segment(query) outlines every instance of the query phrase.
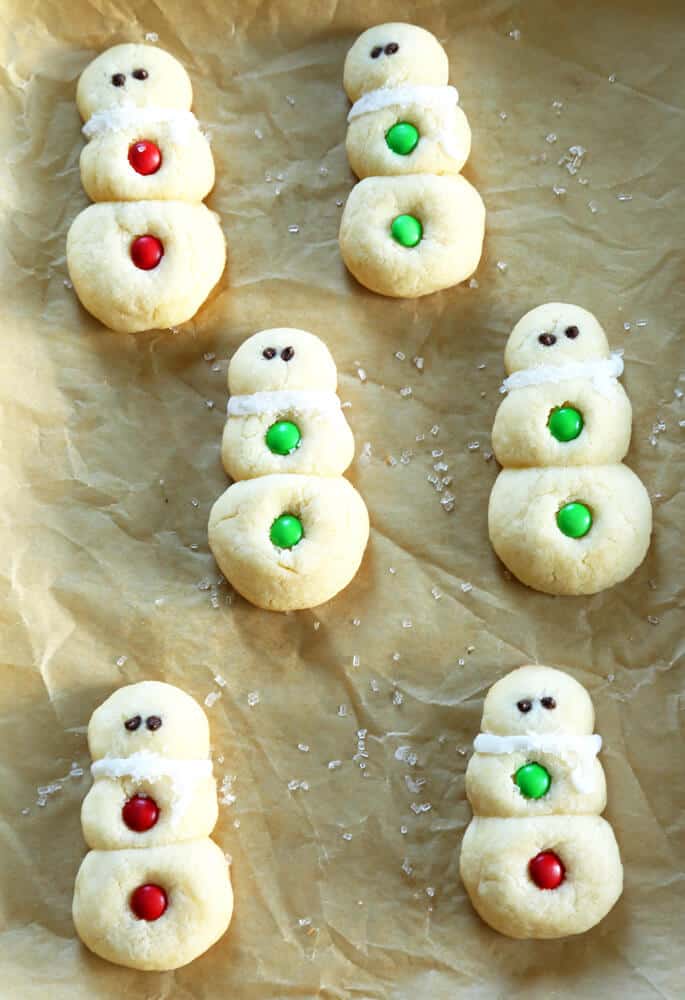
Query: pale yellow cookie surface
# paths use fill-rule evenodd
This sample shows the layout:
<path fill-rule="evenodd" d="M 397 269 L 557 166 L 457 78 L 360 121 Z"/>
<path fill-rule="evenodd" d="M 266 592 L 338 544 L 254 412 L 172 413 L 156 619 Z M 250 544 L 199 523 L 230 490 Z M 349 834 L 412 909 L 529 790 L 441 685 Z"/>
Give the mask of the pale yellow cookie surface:
<path fill-rule="evenodd" d="M 349 98 L 353 103 L 363 94 L 379 88 L 395 87 L 405 84 L 422 84 L 441 86 L 447 84 L 449 69 L 447 55 L 435 36 L 423 28 L 407 23 L 385 23 L 368 29 L 357 38 L 347 54 L 344 67 L 343 84 Z"/>
<path fill-rule="evenodd" d="M 125 107 L 158 107 L 189 110 L 192 103 L 192 86 L 187 73 L 181 64 L 167 52 L 152 45 L 125 43 L 108 49 L 95 58 L 83 71 L 78 82 L 76 99 L 79 111 L 84 121 L 96 112 L 107 109 Z"/>

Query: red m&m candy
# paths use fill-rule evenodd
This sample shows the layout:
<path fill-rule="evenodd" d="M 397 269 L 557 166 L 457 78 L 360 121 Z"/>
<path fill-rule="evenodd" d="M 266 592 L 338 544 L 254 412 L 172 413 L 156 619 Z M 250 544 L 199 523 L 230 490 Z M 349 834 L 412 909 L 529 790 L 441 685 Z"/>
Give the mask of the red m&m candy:
<path fill-rule="evenodd" d="M 166 910 L 168 903 L 166 892 L 160 886 L 153 884 L 145 884 L 138 887 L 132 894 L 130 900 L 130 907 L 137 918 L 148 921 L 154 921 L 160 918 Z"/>
<path fill-rule="evenodd" d="M 155 237 L 150 235 L 140 236 L 133 240 L 130 250 L 131 259 L 136 267 L 146 270 L 154 269 L 159 263 L 163 257 L 164 251 L 163 245 L 161 241 Z"/>
<path fill-rule="evenodd" d="M 535 856 L 529 863 L 529 873 L 532 880 L 538 888 L 546 890 L 556 889 L 563 882 L 565 875 L 565 869 L 560 859 L 554 852 L 544 851 Z"/>
<path fill-rule="evenodd" d="M 128 155 L 129 163 L 136 172 L 142 175 L 150 175 L 155 173 L 159 170 L 162 160 L 161 153 L 158 147 L 154 142 L 147 140 L 142 140 L 132 144 L 129 148 Z"/>
<path fill-rule="evenodd" d="M 159 809 L 154 799 L 148 796 L 137 794 L 126 801 L 122 809 L 122 818 L 127 827 L 135 832 L 144 832 L 152 828 L 157 822 L 159 815 Z"/>

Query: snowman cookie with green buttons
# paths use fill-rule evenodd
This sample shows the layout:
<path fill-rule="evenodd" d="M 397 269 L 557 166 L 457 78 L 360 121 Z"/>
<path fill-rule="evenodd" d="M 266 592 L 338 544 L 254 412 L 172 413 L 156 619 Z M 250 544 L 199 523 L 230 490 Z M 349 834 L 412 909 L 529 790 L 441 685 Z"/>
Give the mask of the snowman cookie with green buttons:
<path fill-rule="evenodd" d="M 528 586 L 546 593 L 572 595 L 596 593 L 624 580 L 642 563 L 649 545 L 652 523 L 650 498 L 640 480 L 622 461 L 630 444 L 632 413 L 630 402 L 618 380 L 624 368 L 621 356 L 611 352 L 604 332 L 594 315 L 575 305 L 550 302 L 527 313 L 514 328 L 505 348 L 505 366 L 508 376 L 502 387 L 506 395 L 498 410 L 492 433 L 493 452 L 503 467 L 491 492 L 488 517 L 490 538 L 497 554 L 511 572 Z"/>
<path fill-rule="evenodd" d="M 353 104 L 349 114 L 346 146 L 350 165 L 361 181 L 351 192 L 342 217 L 339 240 L 344 262 L 360 283 L 381 294 L 398 297 L 418 297 L 458 283 L 473 273 L 479 261 L 483 242 L 485 211 L 479 193 L 459 174 L 470 153 L 471 132 L 454 87 L 448 86 L 448 59 L 443 47 L 429 31 L 411 24 L 391 23 L 369 28 L 356 41 L 346 56 L 343 87 Z"/>
<path fill-rule="evenodd" d="M 554 938 L 585 932 L 604 918 L 622 893 L 622 865 L 613 829 L 600 815 L 606 804 L 606 780 L 597 756 L 603 741 L 594 731 L 594 709 L 587 691 L 568 673 L 542 666 L 526 666 L 511 672 L 491 687 L 483 705 L 482 731 L 476 738 L 466 774 L 466 790 L 474 815 L 464 835 L 460 860 L 461 877 L 477 913 L 497 931 L 515 938 Z"/>
<path fill-rule="evenodd" d="M 228 373 L 230 396 L 221 454 L 226 473 L 236 481 L 214 504 L 209 519 L 209 544 L 221 569 L 232 586 L 248 600 L 261 607 L 281 611 L 313 607 L 330 599 L 352 580 L 360 564 L 369 535 L 368 514 L 363 500 L 343 475 L 353 459 L 354 441 L 336 393 L 337 369 L 328 348 L 319 338 L 305 331 L 289 328 L 263 330 L 246 340 L 232 358 Z"/>
<path fill-rule="evenodd" d="M 84 121 L 83 132 L 88 141 L 80 157 L 82 185 L 95 204 L 85 209 L 73 222 L 67 238 L 67 261 L 71 279 L 82 305 L 108 327 L 121 332 L 137 332 L 154 327 L 172 327 L 192 318 L 220 277 L 225 265 L 225 243 L 217 216 L 201 203 L 214 185 L 214 164 L 209 144 L 191 111 L 192 87 L 184 67 L 169 54 L 152 45 L 122 44 L 104 51 L 83 70 L 77 88 L 77 105 Z"/>

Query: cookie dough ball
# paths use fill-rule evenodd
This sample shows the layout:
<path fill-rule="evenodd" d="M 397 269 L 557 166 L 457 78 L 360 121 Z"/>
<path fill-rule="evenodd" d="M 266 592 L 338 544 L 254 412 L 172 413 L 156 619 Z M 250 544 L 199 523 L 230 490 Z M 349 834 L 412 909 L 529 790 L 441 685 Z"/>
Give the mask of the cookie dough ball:
<path fill-rule="evenodd" d="M 191 202 L 201 202 L 213 188 L 215 175 L 214 164 L 208 141 L 196 125 L 176 126 L 172 123 L 160 121 L 136 124 L 134 119 L 127 127 L 115 130 L 109 129 L 97 133 L 82 150 L 80 161 L 81 178 L 84 189 L 92 201 L 177 200 Z"/>
<path fill-rule="evenodd" d="M 611 826 L 599 816 L 550 816 L 522 819 L 475 817 L 465 833 L 460 860 L 461 877 L 474 907 L 484 921 L 501 933 L 517 939 L 541 939 L 562 937 L 586 931 L 603 919 L 621 895 L 623 872 L 618 848 Z M 555 855 L 562 865 L 563 877 L 557 888 L 540 888 L 532 878 L 530 862 L 542 853 Z"/>
<path fill-rule="evenodd" d="M 499 558 L 520 581 L 537 590 L 552 594 L 576 595 L 597 593 L 626 579 L 642 562 L 649 546 L 652 518 L 649 496 L 639 478 L 623 464 L 541 469 L 506 469 L 499 473 L 490 497 L 488 519 L 490 539 Z"/>
<path fill-rule="evenodd" d="M 89 949 L 101 957 L 116 964 L 143 970 L 167 971 L 184 966 L 203 953 L 225 933 L 232 915 L 233 898 L 227 862 L 220 848 L 209 838 L 143 850 L 93 851 L 86 855 L 77 876 L 73 904 L 73 919 L 80 938 Z M 147 919 L 134 914 L 132 903 L 141 911 L 139 892 L 142 886 L 152 887 Z"/>
<path fill-rule="evenodd" d="M 159 107 L 189 110 L 192 103 L 192 87 L 189 77 L 182 65 L 168 53 L 155 46 L 140 44 L 121 44 L 108 49 L 93 60 L 82 72 L 77 87 L 76 99 L 79 111 L 84 122 L 97 111 L 127 106 L 134 107 Z"/>
<path fill-rule="evenodd" d="M 253 604 L 269 610 L 282 611 L 310 608 L 326 602 L 348 585 L 358 570 L 367 543 L 369 530 L 368 513 L 361 497 L 348 481 L 342 478 L 323 478 L 300 475 L 271 475 L 235 483 L 214 503 L 209 520 L 209 543 L 220 569 L 234 588 Z"/>
<path fill-rule="evenodd" d="M 375 292 L 392 297 L 416 298 L 454 285 L 470 276 L 479 264 L 484 236 L 485 209 L 479 193 L 461 176 L 412 175 L 401 177 L 368 177 L 354 187 L 344 208 L 339 237 L 341 255 L 347 267 L 360 283 Z"/>
<path fill-rule="evenodd" d="M 274 328 L 260 331 L 243 342 L 231 359 L 228 371 L 228 385 L 231 395 L 245 395 L 257 392 L 269 392 L 289 390 L 312 390 L 335 393 L 337 385 L 337 368 L 328 347 L 316 336 L 306 331 L 293 328 Z"/>
<path fill-rule="evenodd" d="M 514 389 L 503 400 L 497 412 L 492 433 L 493 450 L 499 463 L 505 467 L 564 466 L 618 463 L 623 459 L 629 447 L 632 423 L 632 408 L 624 389 L 618 382 L 612 382 L 598 390 L 590 379 L 575 378 L 552 383 L 546 383 Z"/>
<path fill-rule="evenodd" d="M 88 741 L 90 753 L 94 761 L 106 757 L 127 757 L 141 751 L 159 754 L 178 760 L 207 758 L 209 754 L 209 726 L 205 713 L 193 698 L 177 687 L 159 681 L 144 681 L 118 689 L 93 712 L 88 727 Z"/>
<path fill-rule="evenodd" d="M 547 303 L 531 310 L 520 319 L 509 336 L 505 349 L 504 365 L 508 374 L 524 369 L 540 366 L 561 366 L 571 363 L 594 361 L 608 358 L 610 354 L 609 346 L 605 333 L 594 315 L 579 306 L 562 303 Z"/>
<path fill-rule="evenodd" d="M 106 326 L 115 331 L 133 333 L 155 328 L 170 328 L 191 319 L 206 299 L 223 272 L 226 257 L 225 242 L 217 216 L 201 204 L 193 205 L 175 201 L 141 201 L 93 204 L 79 214 L 71 225 L 67 238 L 67 265 L 75 290 L 83 306 Z"/>
<path fill-rule="evenodd" d="M 127 776 L 117 779 L 98 777 L 83 801 L 81 816 L 84 838 L 91 849 L 104 850 L 151 847 L 209 836 L 217 821 L 218 809 L 215 779 L 209 773 L 192 779 L 181 774 L 176 782 L 166 775 L 155 780 L 137 779 Z"/>
<path fill-rule="evenodd" d="M 346 150 L 351 168 L 358 177 L 415 174 L 458 174 L 469 156 L 471 145 L 471 132 L 465 113 L 455 104 L 442 110 L 419 101 L 389 106 L 351 119 L 346 135 Z"/>
<path fill-rule="evenodd" d="M 247 416 L 229 416 L 225 425 L 222 443 L 222 461 L 227 474 L 234 480 L 248 479 L 275 473 L 292 473 L 322 476 L 341 476 L 351 463 L 354 453 L 354 438 L 338 404 L 337 397 L 332 396 L 330 409 L 314 409 L 300 405 L 295 392 L 290 405 L 272 406 L 267 399 L 255 405 L 267 407 Z"/>
<path fill-rule="evenodd" d="M 481 728 L 483 732 L 502 736 L 558 733 L 570 735 L 590 735 L 594 730 L 594 708 L 587 690 L 568 673 L 547 666 L 527 665 L 509 672 L 489 689 L 484 702 Z"/>
<path fill-rule="evenodd" d="M 447 55 L 435 36 L 423 28 L 405 23 L 387 23 L 370 28 L 361 34 L 347 53 L 344 67 L 343 84 L 350 101 L 355 102 L 365 93 L 379 88 L 396 87 L 403 84 L 422 84 L 440 86 L 447 85 L 449 70 Z"/>

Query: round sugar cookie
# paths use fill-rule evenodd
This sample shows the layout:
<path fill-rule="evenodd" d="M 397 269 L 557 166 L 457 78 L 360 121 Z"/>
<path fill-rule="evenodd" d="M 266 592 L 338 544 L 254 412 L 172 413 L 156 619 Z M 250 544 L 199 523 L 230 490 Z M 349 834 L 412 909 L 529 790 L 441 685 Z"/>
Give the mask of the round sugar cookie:
<path fill-rule="evenodd" d="M 610 825 L 599 816 L 573 816 L 565 815 L 527 818 L 474 817 L 464 836 L 460 859 L 460 873 L 472 904 L 483 920 L 499 932 L 513 938 L 556 938 L 584 932 L 598 923 L 612 908 L 622 893 L 623 870 L 615 837 Z M 563 880 L 554 888 L 540 888 L 533 879 L 530 865 L 541 853 L 554 855 L 562 864 Z"/>
<path fill-rule="evenodd" d="M 594 594 L 626 579 L 642 562 L 648 549 L 652 524 L 651 504 L 645 488 L 637 476 L 624 465 L 605 465 L 502 470 L 495 482 L 489 501 L 488 520 L 490 538 L 496 553 L 508 569 L 521 581 L 534 589 L 548 593 L 569 595 Z M 575 537 L 564 532 L 560 526 L 586 528 L 589 513 L 590 529 Z"/>
<path fill-rule="evenodd" d="M 350 194 L 342 216 L 339 237 L 341 255 L 347 267 L 360 283 L 373 291 L 387 296 L 412 298 L 422 296 L 457 284 L 471 275 L 479 263 L 484 235 L 485 209 L 479 193 L 461 176 L 410 175 L 401 177 L 368 177 L 355 186 Z M 413 246 L 397 241 L 408 232 L 410 239 L 414 230 L 420 238 Z M 407 217 L 415 221 L 407 227 Z"/>
<path fill-rule="evenodd" d="M 115 331 L 133 333 L 155 328 L 170 328 L 191 319 L 206 299 L 223 272 L 226 257 L 225 242 L 217 216 L 202 204 L 188 204 L 176 201 L 142 201 L 138 202 L 110 202 L 91 205 L 79 214 L 70 227 L 67 238 L 67 264 L 74 288 L 83 306 L 106 326 Z"/>
<path fill-rule="evenodd" d="M 326 602 L 347 586 L 357 572 L 368 540 L 369 526 L 368 513 L 362 498 L 345 478 L 324 478 L 302 475 L 269 475 L 235 483 L 214 504 L 209 517 L 209 543 L 220 569 L 232 586 L 250 602 L 268 610 L 283 611 L 310 608 Z"/>
<path fill-rule="evenodd" d="M 172 108 L 189 111 L 192 103 L 192 86 L 187 73 L 183 67 L 173 56 L 156 46 L 132 43 L 125 43 L 109 48 L 91 61 L 81 74 L 77 85 L 76 100 L 81 117 L 85 121 L 98 111 L 126 106 L 139 108 L 148 107 Z"/>
<path fill-rule="evenodd" d="M 442 110 L 421 102 L 417 99 L 392 105 L 351 118 L 346 134 L 346 149 L 351 169 L 361 179 L 370 176 L 392 176 L 410 174 L 458 174 L 469 156 L 471 145 L 471 132 L 465 113 L 456 105 Z M 417 142 L 409 152 L 405 152 L 414 141 Z"/>
<path fill-rule="evenodd" d="M 607 359 L 610 355 L 609 345 L 604 331 L 594 315 L 581 307 L 572 304 L 552 302 L 538 306 L 527 313 L 518 321 L 507 340 L 504 359 L 505 368 L 508 374 L 525 369 L 541 366 L 562 366 L 575 363 Z"/>
<path fill-rule="evenodd" d="M 595 717 L 593 703 L 587 690 L 571 675 L 558 669 L 540 665 L 525 665 L 508 673 L 490 687 L 484 701 L 481 726 L 482 732 L 505 736 L 514 735 L 541 734 L 590 735 L 593 731 Z"/>
<path fill-rule="evenodd" d="M 385 23 L 368 29 L 358 37 L 348 52 L 344 63 L 343 82 L 344 88 L 350 100 L 355 103 L 362 94 L 379 88 L 394 87 L 404 84 L 422 84 L 441 86 L 447 84 L 449 68 L 446 52 L 435 37 L 426 29 L 407 23 Z"/>
<path fill-rule="evenodd" d="M 333 358 L 326 344 L 312 333 L 295 328 L 271 328 L 257 332 L 242 343 L 230 360 L 228 371 L 228 387 L 231 395 L 247 395 L 258 392 L 313 390 L 335 393 L 337 385 L 337 369 Z"/>
<path fill-rule="evenodd" d="M 579 377 L 555 382 L 549 382 L 514 389 L 504 398 L 497 411 L 492 432 L 492 447 L 498 462 L 504 467 L 513 468 L 541 466 L 569 466 L 619 463 L 626 455 L 630 442 L 632 423 L 632 407 L 623 387 L 615 380 L 597 389 L 591 379 Z"/>
<path fill-rule="evenodd" d="M 72 911 L 77 933 L 87 947 L 101 957 L 116 964 L 143 970 L 167 971 L 184 966 L 203 953 L 222 936 L 228 927 L 232 915 L 233 897 L 227 861 L 219 847 L 211 839 L 203 838 L 184 843 L 150 848 L 146 850 L 90 851 L 83 860 L 76 879 Z M 158 908 L 164 910 L 157 919 L 141 919 L 131 908 L 133 894 L 143 886 L 152 886 L 163 902 Z"/>
<path fill-rule="evenodd" d="M 209 143 L 192 117 L 187 112 L 180 124 L 170 120 L 150 118 L 136 108 L 115 114 L 107 113 L 112 123 L 104 122 L 82 150 L 80 161 L 81 181 L 86 192 L 93 202 L 155 200 L 202 201 L 213 188 L 215 176 L 214 163 Z"/>

